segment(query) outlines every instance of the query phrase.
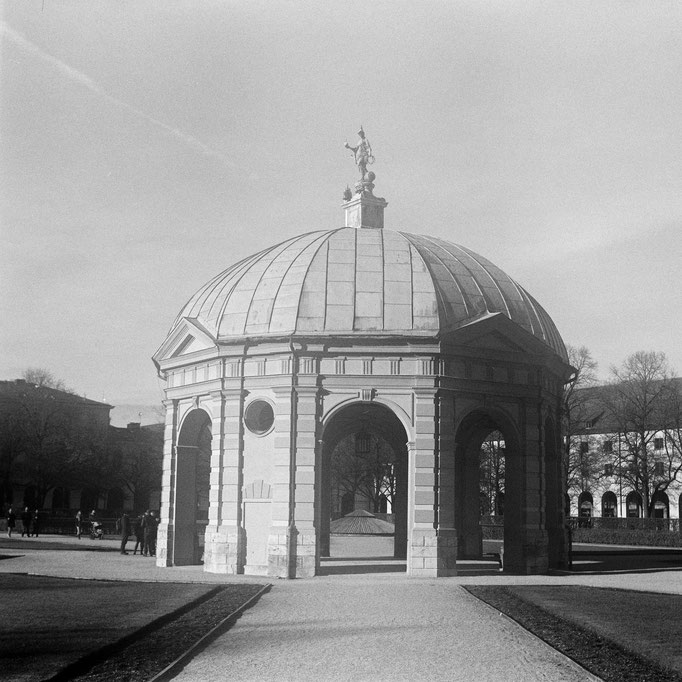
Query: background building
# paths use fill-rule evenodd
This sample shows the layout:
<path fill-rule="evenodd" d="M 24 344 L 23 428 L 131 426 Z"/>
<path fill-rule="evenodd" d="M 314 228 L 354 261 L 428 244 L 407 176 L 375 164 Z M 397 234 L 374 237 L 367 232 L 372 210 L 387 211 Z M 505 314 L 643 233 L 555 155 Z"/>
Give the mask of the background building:
<path fill-rule="evenodd" d="M 122 429 L 109 426 L 111 405 L 82 397 L 68 391 L 38 385 L 20 379 L 13 381 L 0 381 L 0 509 L 9 507 L 39 509 L 45 513 L 46 519 L 63 517 L 70 522 L 77 509 L 85 511 L 95 510 L 103 516 L 114 516 L 124 510 L 143 510 L 149 507 L 158 508 L 159 500 L 163 431 L 163 425 L 144 426 L 133 423 Z"/>

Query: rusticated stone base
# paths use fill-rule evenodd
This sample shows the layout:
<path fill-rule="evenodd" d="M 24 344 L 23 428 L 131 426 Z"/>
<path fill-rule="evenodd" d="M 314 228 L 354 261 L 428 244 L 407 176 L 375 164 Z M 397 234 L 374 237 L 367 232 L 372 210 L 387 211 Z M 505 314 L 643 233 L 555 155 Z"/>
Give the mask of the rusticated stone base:
<path fill-rule="evenodd" d="M 156 565 L 159 567 L 168 567 L 172 566 L 172 558 L 170 555 L 168 548 L 173 546 L 173 528 L 168 524 L 161 523 L 158 527 L 157 532 L 156 561 Z"/>
<path fill-rule="evenodd" d="M 268 548 L 268 576 L 283 578 L 303 578 L 314 577 L 316 573 L 316 534 L 314 528 L 307 528 L 300 531 L 294 526 L 287 529 L 273 529 L 269 537 Z"/>
<path fill-rule="evenodd" d="M 213 573 L 228 574 L 232 575 L 242 573 L 244 563 L 243 550 L 245 546 L 244 529 L 233 526 L 231 527 L 224 527 L 212 532 L 208 529 L 205 537 L 204 560 L 204 571 Z"/>
<path fill-rule="evenodd" d="M 455 529 L 439 530 L 413 530 L 408 551 L 408 557 L 407 574 L 414 577 L 440 577 L 455 576 L 457 572 L 456 564 L 457 554 L 457 538 Z"/>

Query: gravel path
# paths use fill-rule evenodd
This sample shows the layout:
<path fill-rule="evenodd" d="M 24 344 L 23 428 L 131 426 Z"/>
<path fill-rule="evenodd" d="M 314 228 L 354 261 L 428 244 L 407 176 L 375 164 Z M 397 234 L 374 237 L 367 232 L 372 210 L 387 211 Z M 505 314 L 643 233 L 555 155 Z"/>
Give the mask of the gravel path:
<path fill-rule="evenodd" d="M 583 682 L 596 679 L 574 663 L 464 591 L 459 585 L 447 580 L 418 580 L 392 576 L 333 577 L 304 581 L 280 581 L 260 600 L 257 608 L 247 611 L 235 625 L 188 664 L 176 679 L 184 682 L 237 680 L 242 681 L 309 681 L 361 680 L 462 681 Z"/>

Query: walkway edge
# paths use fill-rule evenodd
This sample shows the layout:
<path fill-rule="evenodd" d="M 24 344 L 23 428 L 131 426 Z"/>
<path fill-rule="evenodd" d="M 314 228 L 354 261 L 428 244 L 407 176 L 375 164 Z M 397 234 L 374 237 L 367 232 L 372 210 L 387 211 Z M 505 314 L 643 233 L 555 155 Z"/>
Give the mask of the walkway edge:
<path fill-rule="evenodd" d="M 466 593 L 468 597 L 478 602 L 488 609 L 494 612 L 511 624 L 521 629 L 542 646 L 552 651 L 558 657 L 570 664 L 581 673 L 585 675 L 586 682 L 604 682 L 602 678 L 595 675 L 585 668 L 577 661 L 554 647 L 537 635 L 525 627 L 513 618 L 468 591 L 465 586 L 460 586 L 461 590 Z"/>
<path fill-rule="evenodd" d="M 195 654 L 224 628 L 235 620 L 264 594 L 272 588 L 272 584 L 266 584 L 263 588 L 243 604 L 221 621 L 191 646 L 157 675 L 151 678 L 148 682 L 164 682 L 173 678 L 184 666 L 188 662 L 193 658 Z"/>

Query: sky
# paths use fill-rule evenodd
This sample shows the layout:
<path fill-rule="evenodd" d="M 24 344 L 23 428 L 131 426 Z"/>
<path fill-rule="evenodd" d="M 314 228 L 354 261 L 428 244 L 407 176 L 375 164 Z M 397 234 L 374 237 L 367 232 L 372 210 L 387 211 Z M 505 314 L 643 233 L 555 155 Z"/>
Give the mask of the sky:
<path fill-rule="evenodd" d="M 178 0 L 161 3 L 144 0 L 11 0 L 0 3 L 0 379 L 16 379 L 29 367 L 47 368 L 80 395 L 114 404 L 158 404 L 165 388 L 151 360 L 183 305 L 201 285 L 242 258 L 302 232 L 343 226 L 342 191 L 358 179 L 353 157 L 344 147 L 362 124 L 375 154 L 376 194 L 386 198 L 385 227 L 447 239 L 485 256 L 527 289 L 551 315 L 566 343 L 589 348 L 602 375 L 639 349 L 665 352 L 675 373 L 682 375 L 682 3 L 650 0 L 429 1 L 320 2 Z"/>

